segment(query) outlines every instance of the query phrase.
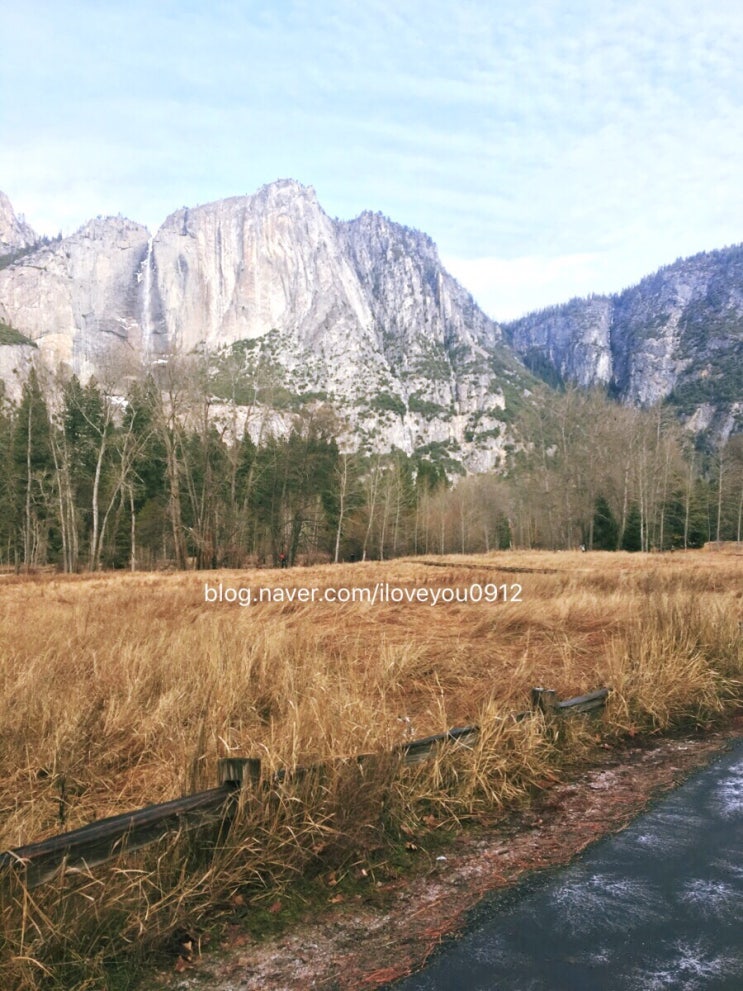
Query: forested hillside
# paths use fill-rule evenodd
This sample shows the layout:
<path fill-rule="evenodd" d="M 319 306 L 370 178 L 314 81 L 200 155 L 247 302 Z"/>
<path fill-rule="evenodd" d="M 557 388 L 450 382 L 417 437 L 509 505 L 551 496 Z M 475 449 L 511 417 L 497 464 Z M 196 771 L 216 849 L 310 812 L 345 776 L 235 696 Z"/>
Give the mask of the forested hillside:
<path fill-rule="evenodd" d="M 0 414 L 0 564 L 19 568 L 53 564 L 64 570 L 153 567 L 204 568 L 277 563 L 283 553 L 291 563 L 389 557 L 414 553 L 469 552 L 507 547 L 586 548 L 645 550 L 697 546 L 711 539 L 740 539 L 743 514 L 743 438 L 736 436 L 712 454 L 695 449 L 691 438 L 663 408 L 644 411 L 616 405 L 600 394 L 566 390 L 547 409 L 524 405 L 513 423 L 507 470 L 461 478 L 445 470 L 456 466 L 434 452 L 376 454 L 340 450 L 337 439 L 343 430 L 331 408 L 321 404 L 292 414 L 289 431 L 273 432 L 269 424 L 255 441 L 238 409 L 215 405 L 197 359 L 159 366 L 145 382 L 132 385 L 125 400 L 106 394 L 94 379 L 83 386 L 74 376 L 63 384 L 42 383 L 36 372 L 30 374 L 18 403 L 3 402 Z"/>

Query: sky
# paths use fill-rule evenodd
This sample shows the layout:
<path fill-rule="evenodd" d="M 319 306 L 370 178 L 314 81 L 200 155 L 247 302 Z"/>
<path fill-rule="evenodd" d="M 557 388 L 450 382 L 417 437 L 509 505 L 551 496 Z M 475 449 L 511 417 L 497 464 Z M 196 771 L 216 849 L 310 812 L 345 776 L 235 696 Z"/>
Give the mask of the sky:
<path fill-rule="evenodd" d="M 743 241 L 743 5 L 739 0 L 424 0 L 232 0 L 126 0 L 0 0 L 0 188 L 40 234 L 71 233 L 93 216 L 122 214 L 155 230 L 168 214 L 181 207 L 249 193 L 280 177 L 313 186 L 326 213 L 348 220 L 367 208 L 431 235 L 445 264 L 491 316 L 502 321 L 583 294 L 618 291 L 676 258 Z"/>

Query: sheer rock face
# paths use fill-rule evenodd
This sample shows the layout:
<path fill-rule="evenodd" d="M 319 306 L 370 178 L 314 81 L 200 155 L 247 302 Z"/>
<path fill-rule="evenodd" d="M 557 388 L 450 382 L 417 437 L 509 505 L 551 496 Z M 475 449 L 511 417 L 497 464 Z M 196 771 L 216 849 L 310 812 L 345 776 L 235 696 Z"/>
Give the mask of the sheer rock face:
<path fill-rule="evenodd" d="M 333 220 L 321 209 L 313 189 L 283 179 L 248 197 L 237 197 L 171 214 L 152 238 L 144 227 L 120 218 L 92 221 L 74 235 L 21 258 L 0 273 L 0 319 L 36 342 L 47 365 L 64 365 L 81 376 L 105 377 L 107 368 L 164 361 L 168 352 L 207 349 L 218 364 L 231 352 L 232 370 L 244 358 L 240 373 L 255 376 L 258 389 L 281 388 L 292 403 L 311 393 L 332 404 L 346 421 L 351 435 L 372 450 L 397 446 L 408 452 L 430 443 L 461 452 L 454 457 L 480 469 L 497 462 L 504 439 L 497 435 L 505 398 L 493 375 L 494 350 L 502 349 L 500 329 L 479 310 L 470 296 L 443 270 L 433 241 L 377 215 L 365 214 L 350 223 Z M 518 361 L 506 361 L 509 383 L 521 387 L 533 381 Z M 481 444 L 471 442 L 477 430 L 488 434 Z"/>
<path fill-rule="evenodd" d="M 375 321 L 389 337 L 396 357 L 403 355 L 411 362 L 426 354 L 424 342 L 434 342 L 442 346 L 488 347 L 501 339 L 500 328 L 480 311 L 469 294 L 442 267 L 435 244 L 424 234 L 393 223 L 382 215 L 365 212 L 355 220 L 338 224 L 339 232 L 359 279 L 369 289 Z"/>
<path fill-rule="evenodd" d="M 0 272 L 0 319 L 36 343 L 43 360 L 54 371 L 60 365 L 84 378 L 94 374 L 102 378 L 109 360 L 130 358 L 141 345 L 140 311 L 141 307 L 141 266 L 147 250 L 148 234 L 146 228 L 124 219 L 106 218 L 91 221 L 73 235 L 24 256 Z"/>
<path fill-rule="evenodd" d="M 421 400 L 454 406 L 461 412 L 472 412 L 485 402 L 484 392 L 493 378 L 487 362 L 494 345 L 501 341 L 501 329 L 479 310 L 470 295 L 443 269 L 435 245 L 426 235 L 393 223 L 381 215 L 367 212 L 355 220 L 338 225 L 340 234 L 361 284 L 367 288 L 380 348 L 390 368 L 405 384 L 408 395 L 416 394 Z"/>
<path fill-rule="evenodd" d="M 611 300 L 605 297 L 594 297 L 589 299 L 575 299 L 564 305 L 528 315 L 504 327 L 508 337 L 517 351 L 533 364 L 545 361 L 565 380 L 570 380 L 584 387 L 611 384 L 613 368 L 611 330 L 613 309 Z"/>
<path fill-rule="evenodd" d="M 497 434 L 505 402 L 501 387 L 512 374 L 519 380 L 522 370 L 508 368 L 503 379 L 494 373 L 502 338 L 500 328 L 479 310 L 471 296 L 444 270 L 433 242 L 424 234 L 395 224 L 380 214 L 366 212 L 351 222 L 336 223 L 338 234 L 361 285 L 365 286 L 376 332 L 377 349 L 385 364 L 375 386 L 377 406 L 381 397 L 398 396 L 404 408 L 395 419 L 387 415 L 388 429 L 395 424 L 395 444 L 405 450 L 427 445 L 463 446 L 467 466 L 479 470 L 498 462 L 502 440 L 482 444 L 484 433 Z M 480 436 L 480 443 L 472 446 L 468 438 Z"/>
<path fill-rule="evenodd" d="M 0 397 L 4 396 L 16 402 L 20 400 L 22 393 L 22 385 L 27 376 L 37 352 L 33 346 L 21 344 L 0 346 Z"/>
<path fill-rule="evenodd" d="M 246 339 L 255 339 L 273 328 L 296 335 L 297 340 L 310 345 L 329 340 L 350 329 L 368 333 L 373 321 L 366 298 L 337 238 L 333 221 L 321 210 L 313 190 L 287 180 L 266 187 L 253 197 L 235 198 L 173 213 L 158 231 L 153 246 L 157 291 L 170 342 L 188 348 L 204 343 L 211 347 Z"/>
<path fill-rule="evenodd" d="M 0 190 L 0 256 L 5 256 L 30 247 L 39 239 L 30 226 L 26 224 L 23 218 L 16 215 L 8 197 Z"/>
<path fill-rule="evenodd" d="M 693 428 L 704 426 L 724 439 L 733 430 L 743 429 L 743 245 L 678 260 L 617 295 L 573 300 L 569 303 L 532 314 L 504 326 L 504 335 L 529 366 L 544 373 L 545 365 L 566 380 L 584 386 L 605 385 L 626 404 L 649 406 L 666 399 L 675 405 Z"/>
<path fill-rule="evenodd" d="M 496 326 L 476 308 L 471 298 L 444 272 L 432 242 L 424 236 L 367 213 L 351 223 L 335 222 L 322 211 L 313 190 L 287 180 L 266 187 L 253 197 L 226 200 L 191 210 L 185 208 L 169 217 L 154 238 L 152 254 L 154 292 L 151 304 L 152 326 L 172 344 L 188 349 L 204 344 L 212 348 L 242 340 L 257 340 L 271 330 L 292 341 L 294 349 L 325 357 L 324 382 L 347 390 L 357 384 L 359 366 L 367 374 L 395 373 L 428 353 L 431 346 L 450 347 L 492 343 L 500 336 Z"/>
<path fill-rule="evenodd" d="M 180 210 L 167 219 L 153 239 L 151 321 L 154 339 L 162 349 L 174 347 L 189 350 L 203 345 L 212 350 L 240 341 L 255 341 L 272 332 L 281 339 L 280 353 L 272 354 L 278 365 L 292 373 L 304 360 L 305 352 L 322 365 L 325 385 L 352 391 L 362 362 L 370 373 L 380 362 L 377 336 L 367 294 L 343 251 L 334 222 L 321 210 L 313 190 L 287 180 L 263 188 L 255 196 L 229 199 L 198 208 Z"/>

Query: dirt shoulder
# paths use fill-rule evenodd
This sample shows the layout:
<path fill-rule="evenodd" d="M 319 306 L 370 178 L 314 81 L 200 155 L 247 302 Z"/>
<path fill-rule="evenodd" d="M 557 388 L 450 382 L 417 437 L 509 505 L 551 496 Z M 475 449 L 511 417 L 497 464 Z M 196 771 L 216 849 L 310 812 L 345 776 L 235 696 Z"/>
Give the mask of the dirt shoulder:
<path fill-rule="evenodd" d="M 421 853 L 422 862 L 417 873 L 378 885 L 383 904 L 370 905 L 362 893 L 346 897 L 329 890 L 327 910 L 318 913 L 317 909 L 279 936 L 257 941 L 237 925 L 229 926 L 219 949 L 175 960 L 175 973 L 158 975 L 161 988 L 183 991 L 301 991 L 311 988 L 335 991 L 372 990 L 421 968 L 442 939 L 462 927 L 466 913 L 488 892 L 513 884 L 526 872 L 564 864 L 601 836 L 621 830 L 652 801 L 709 762 L 734 740 L 743 737 L 743 712 L 712 733 L 660 739 L 604 750 L 594 765 L 569 773 L 522 809 L 463 830 L 454 840 L 435 854 Z"/>

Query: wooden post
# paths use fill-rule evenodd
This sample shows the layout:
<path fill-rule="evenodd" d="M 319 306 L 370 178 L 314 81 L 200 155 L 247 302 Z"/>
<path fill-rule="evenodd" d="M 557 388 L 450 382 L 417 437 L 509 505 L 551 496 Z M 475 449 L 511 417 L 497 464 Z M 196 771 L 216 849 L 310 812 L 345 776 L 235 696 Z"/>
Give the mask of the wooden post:
<path fill-rule="evenodd" d="M 219 785 L 228 784 L 238 788 L 248 785 L 254 786 L 258 784 L 261 774 L 261 760 L 257 758 L 222 758 L 218 762 Z"/>
<path fill-rule="evenodd" d="M 550 715 L 558 715 L 559 707 L 556 691 L 543 688 L 533 688 L 531 691 L 531 701 L 532 707 L 540 710 L 545 716 Z"/>

